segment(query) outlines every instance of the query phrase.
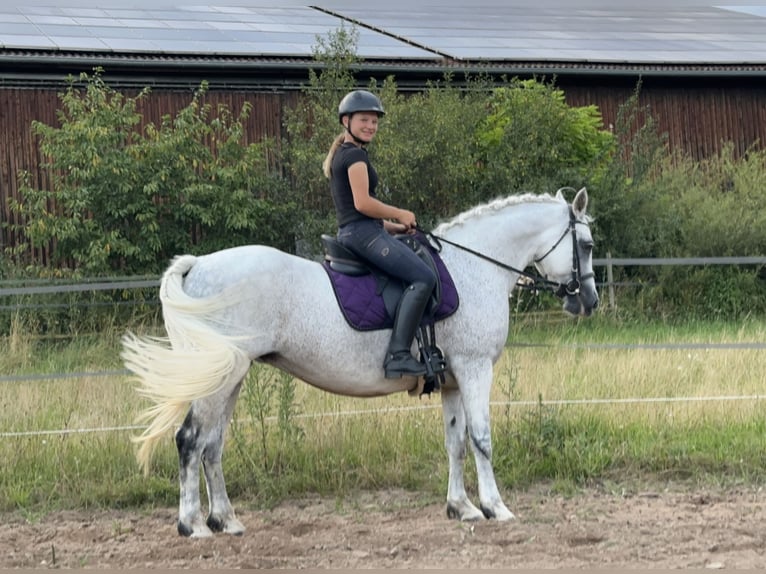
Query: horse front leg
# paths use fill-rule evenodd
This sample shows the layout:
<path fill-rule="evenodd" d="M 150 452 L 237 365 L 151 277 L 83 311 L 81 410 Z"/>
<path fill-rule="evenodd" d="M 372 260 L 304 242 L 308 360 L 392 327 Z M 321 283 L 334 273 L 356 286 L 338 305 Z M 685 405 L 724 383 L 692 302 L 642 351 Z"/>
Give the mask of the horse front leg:
<path fill-rule="evenodd" d="M 466 451 L 466 420 L 461 395 L 459 388 L 443 388 L 441 393 L 445 439 L 445 446 L 448 454 L 449 464 L 449 474 L 447 498 L 447 516 L 452 519 L 467 521 L 479 520 L 484 518 L 483 514 L 469 499 L 464 486 L 464 470 Z"/>
<path fill-rule="evenodd" d="M 493 379 L 492 362 L 488 359 L 483 361 L 477 361 L 467 365 L 462 377 L 458 379 L 467 423 L 467 427 L 476 466 L 481 510 L 485 517 L 502 521 L 514 519 L 514 515 L 503 502 L 497 486 L 491 460 L 492 454 L 490 415 L 490 392 Z"/>

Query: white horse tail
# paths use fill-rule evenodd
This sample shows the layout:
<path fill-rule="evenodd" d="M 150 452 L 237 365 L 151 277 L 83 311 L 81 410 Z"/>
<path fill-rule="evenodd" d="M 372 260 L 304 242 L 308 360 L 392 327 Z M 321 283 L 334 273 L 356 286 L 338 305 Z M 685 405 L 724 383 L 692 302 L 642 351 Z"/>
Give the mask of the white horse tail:
<path fill-rule="evenodd" d="M 162 278 L 159 291 L 167 337 L 139 337 L 129 332 L 123 338 L 123 349 L 121 356 L 127 369 L 133 373 L 139 385 L 137 392 L 155 403 L 139 415 L 139 421 L 150 423 L 144 432 L 133 440 L 140 443 L 137 459 L 144 472 L 148 474 L 150 460 L 157 440 L 177 425 L 192 401 L 211 395 L 228 382 L 229 376 L 238 366 L 249 363 L 247 356 L 235 343 L 237 337 L 227 336 L 216 330 L 213 314 L 231 304 L 226 297 L 194 298 L 183 291 L 183 277 L 195 264 L 198 259 L 190 254 L 175 259 Z"/>

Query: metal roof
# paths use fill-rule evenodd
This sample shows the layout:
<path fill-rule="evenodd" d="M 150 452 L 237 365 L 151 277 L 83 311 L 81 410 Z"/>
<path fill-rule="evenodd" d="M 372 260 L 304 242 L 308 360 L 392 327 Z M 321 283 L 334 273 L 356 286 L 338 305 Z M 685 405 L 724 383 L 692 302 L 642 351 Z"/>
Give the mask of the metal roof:
<path fill-rule="evenodd" d="M 534 61 L 653 64 L 766 64 L 766 4 L 743 1 L 733 5 L 693 0 L 647 0 L 635 2 L 608 0 L 546 0 L 524 1 L 502 0 L 428 0 L 406 4 L 400 0 L 374 3 L 344 0 L 328 0 L 312 6 L 289 0 L 278 0 L 268 3 L 257 0 L 136 0 L 128 6 L 111 0 L 3 0 L 0 10 L 0 49 L 81 52 L 97 55 L 130 54 L 271 57 L 310 57 L 318 38 L 353 22 L 359 34 L 357 53 L 362 58 L 394 60 L 448 60 L 465 62 Z"/>
<path fill-rule="evenodd" d="M 69 74 L 101 65 L 128 85 L 197 85 L 202 70 L 214 85 L 293 89 L 305 78 L 306 69 L 317 64 L 312 58 L 319 42 L 343 27 L 358 31 L 356 53 L 362 60 L 359 69 L 381 77 L 395 73 L 399 87 L 417 86 L 448 71 L 510 75 L 607 76 L 667 78 L 671 82 L 688 76 L 754 78 L 760 83 L 766 76 L 766 0 L 723 4 L 700 0 L 525 0 L 390 0 L 373 4 L 356 0 L 327 0 L 313 6 L 299 0 L 133 0 L 128 6 L 115 0 L 2 0 L 0 7 L 0 84 L 22 86 L 56 84 Z"/>

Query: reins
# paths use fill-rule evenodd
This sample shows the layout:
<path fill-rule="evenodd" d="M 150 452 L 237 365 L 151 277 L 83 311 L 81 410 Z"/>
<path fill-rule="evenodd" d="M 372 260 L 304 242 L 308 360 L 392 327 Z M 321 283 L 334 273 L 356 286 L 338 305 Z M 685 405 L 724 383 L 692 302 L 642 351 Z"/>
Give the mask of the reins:
<path fill-rule="evenodd" d="M 446 243 L 508 271 L 513 272 L 532 280 L 533 284 L 518 283 L 519 288 L 549 291 L 560 297 L 579 293 L 581 281 L 595 275 L 591 272 L 585 276 L 579 276 L 579 256 L 577 252 L 575 225 L 580 224 L 586 225 L 576 219 L 570 205 L 569 211 L 570 217 L 569 225 L 551 248 L 540 257 L 535 259 L 535 263 L 539 263 L 555 250 L 567 234 L 571 233 L 573 242 L 572 279 L 565 284 L 553 281 L 539 275 L 516 268 L 463 245 L 459 244 L 417 226 L 416 229 L 425 235 L 432 243 L 439 253 L 442 248 L 441 243 Z"/>
<path fill-rule="evenodd" d="M 511 266 L 470 248 L 437 235 L 430 231 L 425 230 L 419 226 L 415 228 L 424 234 L 432 243 L 437 251 L 440 252 L 442 248 L 441 243 L 446 243 L 470 254 L 480 258 L 508 271 L 514 272 L 518 274 L 526 277 L 534 281 L 534 285 L 519 285 L 525 288 L 533 289 L 540 288 L 551 291 L 555 291 L 562 284 L 551 281 L 542 277 Z"/>

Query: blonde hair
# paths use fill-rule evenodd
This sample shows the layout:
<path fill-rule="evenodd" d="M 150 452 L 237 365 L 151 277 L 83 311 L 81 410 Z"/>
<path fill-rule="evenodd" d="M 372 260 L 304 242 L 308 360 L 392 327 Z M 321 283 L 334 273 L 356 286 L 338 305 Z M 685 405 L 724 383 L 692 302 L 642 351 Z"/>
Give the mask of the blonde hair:
<path fill-rule="evenodd" d="M 333 158 L 339 146 L 344 142 L 345 138 L 345 132 L 343 132 L 335 138 L 322 165 L 324 175 L 329 180 L 331 176 L 331 166 Z"/>

